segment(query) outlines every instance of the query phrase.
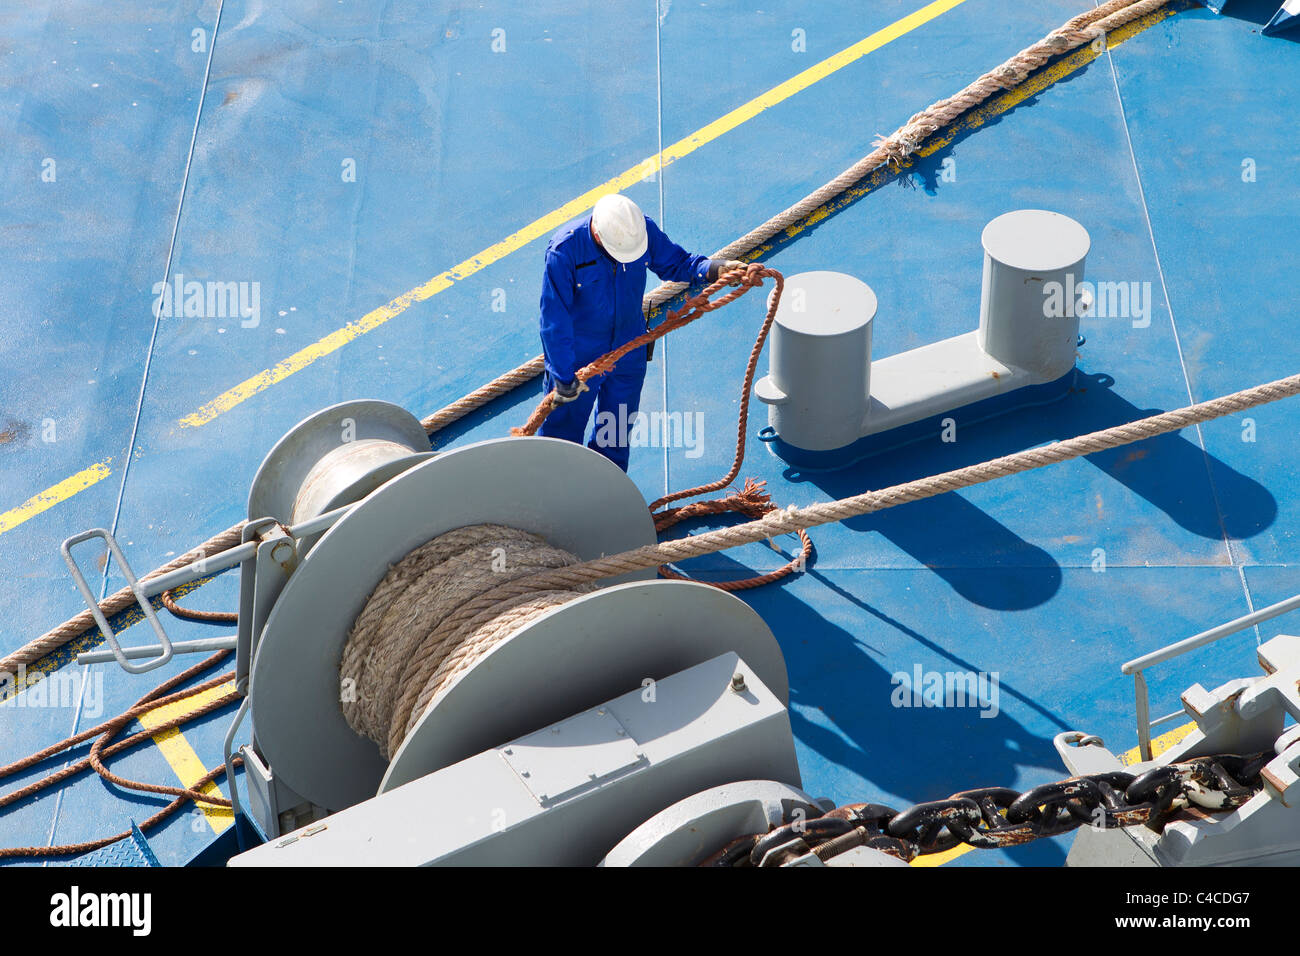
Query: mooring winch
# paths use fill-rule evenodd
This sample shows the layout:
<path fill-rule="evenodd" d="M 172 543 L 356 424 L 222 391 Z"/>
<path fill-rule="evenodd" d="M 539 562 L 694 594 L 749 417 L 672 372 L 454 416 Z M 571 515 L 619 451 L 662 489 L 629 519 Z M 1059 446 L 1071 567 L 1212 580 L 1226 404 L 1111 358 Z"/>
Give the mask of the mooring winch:
<path fill-rule="evenodd" d="M 235 688 L 245 698 L 226 738 L 225 763 L 233 805 L 271 842 L 236 858 L 238 864 L 716 862 L 761 865 L 883 865 L 936 849 L 925 813 L 954 812 L 943 839 L 1018 840 L 1068 824 L 1026 802 L 1016 822 L 982 806 L 921 805 L 900 813 L 868 803 L 832 808 L 802 792 L 788 714 L 785 662 L 769 628 L 750 607 L 717 587 L 655 578 L 656 566 L 856 516 L 1139 440 L 1296 394 L 1298 375 L 1203 403 L 885 489 L 790 509 L 755 500 L 751 522 L 657 543 L 654 516 L 627 475 L 602 456 L 576 443 L 514 436 L 433 454 L 423 422 L 388 402 L 353 401 L 322 410 L 291 429 L 263 460 L 249 494 L 249 520 L 220 536 L 240 535 L 243 543 L 138 582 L 108 532 L 96 529 L 65 541 L 64 554 L 111 651 L 80 655 L 83 663 L 113 658 L 134 674 L 163 665 L 176 653 L 236 649 Z M 746 374 L 749 381 L 767 330 L 775 325 L 773 375 L 758 385 L 786 432 L 835 454 L 899 435 L 951 405 L 969 411 L 985 403 L 1069 386 L 1080 306 L 1059 317 L 1044 312 L 1051 282 L 1071 289 L 1088 247 L 1083 227 L 1053 213 L 1029 211 L 1002 216 L 986 229 L 985 306 L 978 331 L 871 365 L 872 290 L 849 276 L 808 273 L 800 295 L 772 300 Z M 171 643 L 149 605 L 150 597 L 240 564 L 238 632 L 234 637 Z M 156 646 L 122 649 L 68 549 L 91 536 L 105 539 L 160 639 Z M 738 454 L 724 480 L 661 498 L 658 505 L 727 485 L 743 461 L 743 413 Z M 916 363 L 950 370 L 951 388 L 927 390 Z M 885 404 L 874 384 L 882 366 L 906 395 Z M 1191 785 L 1196 770 L 1177 766 L 1159 799 Z M 717 306 L 693 298 L 691 309 L 669 317 L 680 326 Z M 1148 810 L 1141 798 L 1105 810 L 1129 820 Z M 845 389 L 857 397 L 862 421 L 827 396 Z M 780 273 L 751 265 L 740 279 L 748 288 Z M 1233 784 L 1232 801 L 1250 796 L 1257 773 Z M 237 749 L 245 768 L 245 800 L 232 781 Z M 236 734 L 251 716 L 250 742 L 236 749 Z M 813 838 L 797 829 L 814 817 Z"/>
<path fill-rule="evenodd" d="M 1081 777 L 1018 794 L 1006 813 L 961 795 L 900 811 L 871 804 L 832 805 L 802 792 L 786 705 L 788 690 L 784 658 L 769 628 L 747 604 L 706 584 L 653 579 L 655 562 L 694 554 L 714 532 L 657 546 L 651 514 L 626 473 L 584 446 L 543 438 L 499 438 L 431 456 L 415 447 L 404 411 L 382 403 L 353 401 L 313 415 L 283 438 L 260 468 L 253 496 L 297 524 L 270 515 L 247 523 L 240 546 L 132 586 L 139 601 L 234 564 L 242 564 L 239 623 L 236 686 L 246 697 L 226 737 L 226 773 L 233 782 L 234 740 L 244 716 L 252 715 L 251 739 L 242 748 L 247 799 L 232 785 L 231 801 L 270 841 L 231 860 L 237 865 L 392 864 L 539 864 L 894 865 L 942 844 L 1003 846 L 1081 826 L 1057 799 L 1095 778 L 1113 789 L 1096 810 L 1127 830 L 1081 837 L 1075 849 L 1085 864 L 1097 839 L 1107 840 L 1101 859 L 1168 865 L 1291 857 L 1300 744 L 1283 715 L 1300 716 L 1295 689 L 1295 638 L 1279 638 L 1260 649 L 1266 679 L 1188 691 L 1183 701 L 1201 730 L 1139 777 L 1122 771 L 1097 739 L 1074 733 L 1057 737 L 1062 757 Z M 1033 463 L 1060 460 L 1289 394 L 1300 387 L 1300 376 L 1208 403 L 1034 451 Z M 1125 665 L 1139 680 L 1139 736 L 1149 758 L 1143 668 L 1300 606 L 1296 597 Z M 908 501 L 902 487 L 751 523 L 770 532 L 872 511 L 875 496 Z M 119 661 L 211 650 L 213 641 L 165 642 L 124 651 L 94 604 L 94 614 Z M 1175 819 L 1153 836 L 1133 829 L 1169 808 L 1198 800 L 1220 814 L 1200 822 Z M 462 563 L 419 560 L 462 538 L 486 548 L 497 534 L 512 543 Z M 378 720 L 357 721 L 356 700 L 381 705 Z M 515 558 L 552 570 L 518 576 Z M 357 437 L 387 444 L 344 450 Z M 389 655 L 372 674 L 370 650 Z M 535 607 L 501 597 L 538 595 Z"/>
<path fill-rule="evenodd" d="M 259 483 L 287 473 L 274 500 L 283 508 L 305 500 L 303 485 L 319 483 L 321 504 L 282 512 L 304 519 L 289 527 L 273 516 L 248 523 L 244 544 L 132 586 L 138 601 L 232 565 L 242 564 L 236 687 L 246 697 L 226 738 L 226 772 L 233 782 L 234 737 L 251 711 L 252 738 L 242 749 L 248 800 L 230 799 L 270 842 L 233 859 L 237 865 L 486 863 L 882 866 L 958 844 L 1003 847 L 1080 828 L 1089 807 L 1102 823 L 1076 842 L 1077 860 L 1173 865 L 1289 859 L 1296 853 L 1294 804 L 1300 773 L 1296 685 L 1296 638 L 1280 637 L 1259 649 L 1267 677 L 1183 695 L 1199 731 L 1139 774 L 1125 772 L 1094 736 L 1058 734 L 1057 749 L 1077 776 L 1018 794 L 1003 787 L 972 791 L 898 811 L 872 803 L 832 806 L 801 791 L 788 715 L 785 662 L 769 628 L 746 604 L 706 584 L 650 579 L 658 562 L 710 551 L 714 532 L 657 545 L 651 515 L 625 473 L 584 446 L 540 438 L 490 440 L 430 457 L 396 440 L 373 461 L 319 437 L 337 433 L 341 444 L 368 433 L 356 419 L 401 421 L 401 409 L 350 402 L 311 417 L 277 445 L 259 473 Z M 1036 467 L 1295 393 L 1300 376 L 998 461 L 999 475 L 1028 454 Z M 1150 726 L 1147 710 L 1143 672 L 1149 666 L 1300 607 L 1298 596 L 1124 665 L 1138 683 L 1139 736 L 1148 762 Z M 873 511 L 876 499 L 910 501 L 907 485 L 753 521 L 739 539 Z M 92 610 L 118 660 L 209 650 L 214 641 L 165 643 L 123 651 L 94 604 Z M 496 537 L 509 544 L 490 553 L 450 566 Z M 1217 811 L 1212 817 L 1170 818 L 1182 806 Z M 367 475 L 378 468 L 395 474 L 367 493 Z M 952 487 L 970 468 L 940 476 Z M 556 474 L 565 482 L 536 483 L 536 476 Z M 372 672 L 371 650 L 388 657 Z"/>
<path fill-rule="evenodd" d="M 236 683 L 248 695 L 227 737 L 227 766 L 244 716 L 251 718 L 251 741 L 242 747 L 246 798 L 232 797 L 271 843 L 236 858 L 239 864 L 495 862 L 593 864 L 640 823 L 689 795 L 748 780 L 800 781 L 786 708 L 788 686 L 783 656 L 770 630 L 751 608 L 726 592 L 701 584 L 656 579 L 653 567 L 566 592 L 549 592 L 520 616 L 521 601 L 469 617 L 453 638 L 439 629 L 471 599 L 531 569 L 530 560 L 551 568 L 655 543 L 654 522 L 636 485 L 610 461 L 579 445 L 545 438 L 500 438 L 433 455 L 417 419 L 384 402 L 357 401 L 326 408 L 291 429 L 267 455 L 253 482 L 243 545 Z M 387 738 L 391 705 L 374 731 L 354 730 L 371 693 L 400 697 L 407 707 Z"/>

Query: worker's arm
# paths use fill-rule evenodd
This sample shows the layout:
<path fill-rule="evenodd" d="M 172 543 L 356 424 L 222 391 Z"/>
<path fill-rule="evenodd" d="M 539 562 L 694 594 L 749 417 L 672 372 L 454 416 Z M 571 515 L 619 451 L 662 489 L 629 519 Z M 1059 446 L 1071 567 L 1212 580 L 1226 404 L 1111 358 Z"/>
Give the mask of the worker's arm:
<path fill-rule="evenodd" d="M 546 370 L 555 382 L 563 384 L 573 382 L 575 375 L 574 326 L 573 310 L 575 290 L 573 263 L 561 253 L 548 249 L 540 303 L 540 335 L 542 339 Z"/>
<path fill-rule="evenodd" d="M 701 279 L 711 283 L 723 272 L 746 268 L 748 264 L 739 260 L 713 259 L 698 255 L 691 255 L 670 240 L 651 218 L 647 217 L 647 230 L 649 261 L 651 270 L 664 280 L 690 283 Z"/>
<path fill-rule="evenodd" d="M 646 221 L 649 259 L 649 268 L 663 280 L 690 283 L 706 279 L 711 265 L 711 260 L 706 256 L 690 254 L 669 239 L 653 220 L 647 217 Z"/>

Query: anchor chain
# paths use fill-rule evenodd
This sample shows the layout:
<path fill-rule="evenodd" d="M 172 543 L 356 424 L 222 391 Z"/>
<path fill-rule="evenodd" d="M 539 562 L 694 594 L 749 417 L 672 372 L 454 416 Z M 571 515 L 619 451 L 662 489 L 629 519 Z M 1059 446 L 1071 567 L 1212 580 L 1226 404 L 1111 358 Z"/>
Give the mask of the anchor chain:
<path fill-rule="evenodd" d="M 1083 826 L 1112 829 L 1144 825 L 1159 833 L 1174 813 L 1193 806 L 1203 812 L 1226 812 L 1241 806 L 1261 790 L 1260 772 L 1274 754 L 1204 756 L 1156 767 L 1139 775 L 1118 771 L 1071 777 L 1022 792 L 1002 786 L 959 791 L 946 799 L 920 803 L 901 811 L 876 803 L 848 804 L 811 819 L 798 818 L 763 834 L 751 834 L 733 841 L 700 865 L 725 867 L 780 866 L 811 854 L 823 862 L 859 846 L 879 850 L 908 862 L 920 856 L 947 851 L 964 844 L 977 849 L 1005 848 L 1067 833 Z"/>

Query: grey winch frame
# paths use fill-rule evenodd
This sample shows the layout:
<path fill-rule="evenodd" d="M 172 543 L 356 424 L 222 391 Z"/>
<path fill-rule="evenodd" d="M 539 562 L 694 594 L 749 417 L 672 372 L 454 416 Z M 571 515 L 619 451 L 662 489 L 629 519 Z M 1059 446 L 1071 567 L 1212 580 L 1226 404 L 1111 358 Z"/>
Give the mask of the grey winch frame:
<path fill-rule="evenodd" d="M 462 858 L 474 825 L 458 820 L 444 841 L 432 830 L 415 842 L 408 836 L 430 814 L 393 813 L 389 804 L 420 794 L 423 807 L 446 807 L 436 820 L 450 821 L 457 798 L 481 809 L 501 803 L 512 786 L 527 786 L 527 812 L 512 813 L 511 825 L 489 831 L 484 860 L 594 863 L 637 824 L 680 799 L 724 783 L 770 777 L 798 784 L 798 771 L 786 708 L 788 685 L 783 657 L 768 627 L 747 605 L 723 591 L 690 582 L 656 580 L 653 568 L 626 575 L 541 616 L 500 642 L 435 700 L 390 762 L 347 725 L 341 713 L 338 662 L 352 622 L 389 566 L 418 545 L 450 529 L 481 522 L 527 529 L 586 560 L 655 542 L 654 524 L 637 487 L 611 462 L 578 445 L 544 438 L 490 440 L 433 456 L 414 416 L 384 402 L 351 402 L 318 412 L 291 430 L 265 458 L 250 491 L 250 517 L 239 547 L 141 586 L 140 600 L 240 563 L 239 633 L 217 642 L 168 642 L 176 655 L 234 644 L 237 688 L 245 698 L 226 737 L 226 761 L 244 757 L 246 799 L 231 799 L 271 843 L 250 855 L 274 848 L 296 827 L 330 834 L 304 843 L 333 862 L 358 862 L 346 844 L 350 821 L 364 820 L 366 861 L 423 863 Z M 579 810 L 600 824 L 584 823 L 582 841 L 555 821 Z M 385 820 L 404 827 L 408 837 L 390 844 L 371 839 Z M 279 864 L 309 863 L 300 850 L 270 859 Z M 514 764 L 491 749 L 514 738 Z M 244 719 L 252 718 L 248 744 L 235 746 Z M 545 747 L 527 742 L 542 727 Z M 561 473 L 563 483 L 538 480 Z M 160 651 L 132 648 L 125 655 Z"/>

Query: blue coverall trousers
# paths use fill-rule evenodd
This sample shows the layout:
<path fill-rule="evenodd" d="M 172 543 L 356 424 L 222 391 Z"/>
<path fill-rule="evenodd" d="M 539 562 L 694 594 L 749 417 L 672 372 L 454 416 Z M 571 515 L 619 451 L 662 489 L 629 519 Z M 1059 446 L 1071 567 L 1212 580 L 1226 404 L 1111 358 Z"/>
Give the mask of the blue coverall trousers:
<path fill-rule="evenodd" d="M 629 355 L 610 372 L 588 382 L 588 389 L 571 402 L 560 405 L 553 410 L 539 429 L 539 435 L 582 443 L 593 407 L 597 412 L 588 446 L 627 471 L 629 459 L 628 433 L 637 414 L 646 368 L 644 360 L 629 365 L 626 360 L 637 356 Z M 556 386 L 548 372 L 544 377 L 544 394 L 548 394 Z M 602 423 L 611 423 L 602 429 Z"/>

